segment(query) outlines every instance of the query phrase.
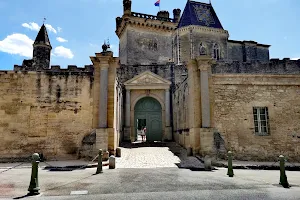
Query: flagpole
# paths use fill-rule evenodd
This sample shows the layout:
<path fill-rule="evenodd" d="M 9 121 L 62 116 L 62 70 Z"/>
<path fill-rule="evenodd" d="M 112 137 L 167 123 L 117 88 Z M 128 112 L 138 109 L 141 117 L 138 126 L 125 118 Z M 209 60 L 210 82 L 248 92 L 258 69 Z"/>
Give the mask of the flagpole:
<path fill-rule="evenodd" d="M 159 3 L 159 12 L 160 10 L 160 1 Z"/>

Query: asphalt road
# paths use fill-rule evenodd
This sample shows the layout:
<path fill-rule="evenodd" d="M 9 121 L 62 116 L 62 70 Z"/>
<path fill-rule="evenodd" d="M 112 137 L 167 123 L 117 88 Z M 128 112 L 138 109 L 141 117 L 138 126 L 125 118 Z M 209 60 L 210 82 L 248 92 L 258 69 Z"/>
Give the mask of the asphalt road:
<path fill-rule="evenodd" d="M 41 196 L 35 197 L 23 197 L 27 193 L 30 177 L 30 169 L 17 169 L 8 171 L 0 175 L 0 198 L 7 199 L 72 199 L 177 199 L 254 199 L 295 199 L 300 200 L 300 172 L 287 171 L 288 180 L 292 186 L 290 189 L 284 189 L 278 184 L 279 180 L 279 171 L 235 170 L 235 177 L 229 178 L 226 174 L 226 169 L 221 168 L 212 172 L 191 171 L 187 169 L 174 168 L 114 169 L 115 170 L 104 169 L 104 174 L 93 175 L 96 169 L 75 170 L 68 172 L 56 172 L 44 170 L 40 170 L 39 180 L 40 179 Z M 80 195 L 70 195 L 75 191 L 84 191 L 88 194 Z"/>

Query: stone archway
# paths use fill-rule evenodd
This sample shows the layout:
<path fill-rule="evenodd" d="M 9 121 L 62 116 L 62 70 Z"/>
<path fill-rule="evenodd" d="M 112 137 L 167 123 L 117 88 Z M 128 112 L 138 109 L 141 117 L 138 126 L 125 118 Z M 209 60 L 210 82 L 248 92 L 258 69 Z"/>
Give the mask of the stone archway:
<path fill-rule="evenodd" d="M 134 123 L 135 135 L 137 135 L 137 130 L 142 128 L 139 126 L 145 126 L 147 127 L 146 140 L 151 142 L 154 141 L 162 141 L 163 134 L 162 121 L 162 107 L 160 103 L 155 98 L 151 97 L 144 97 L 144 98 L 139 99 L 134 108 Z M 138 122 L 143 122 L 141 123 Z"/>

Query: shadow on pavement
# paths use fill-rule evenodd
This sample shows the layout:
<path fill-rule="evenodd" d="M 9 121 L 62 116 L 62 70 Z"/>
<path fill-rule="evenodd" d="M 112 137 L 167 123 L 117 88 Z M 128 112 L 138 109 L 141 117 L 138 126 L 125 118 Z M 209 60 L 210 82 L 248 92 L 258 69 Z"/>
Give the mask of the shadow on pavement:
<path fill-rule="evenodd" d="M 187 150 L 178 144 L 174 142 L 150 142 L 146 141 L 146 142 L 137 141 L 135 142 L 124 142 L 120 144 L 120 147 L 131 149 L 134 148 L 153 147 L 166 147 L 176 156 L 180 159 L 180 163 L 174 163 L 176 164 L 178 168 L 189 169 L 193 171 L 205 171 L 204 165 L 204 161 L 199 157 L 189 156 L 187 156 Z"/>

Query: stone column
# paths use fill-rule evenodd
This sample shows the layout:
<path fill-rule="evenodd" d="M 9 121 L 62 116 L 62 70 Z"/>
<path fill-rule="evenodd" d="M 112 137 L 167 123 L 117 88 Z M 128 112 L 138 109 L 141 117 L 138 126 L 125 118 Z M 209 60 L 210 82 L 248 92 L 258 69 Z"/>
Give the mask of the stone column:
<path fill-rule="evenodd" d="M 130 89 L 126 89 L 126 95 L 125 99 L 126 97 L 125 108 L 125 123 L 124 136 L 124 140 L 127 141 L 132 140 L 130 141 L 134 140 L 131 138 L 131 123 L 130 125 L 131 117 L 131 101 L 130 94 L 131 96 L 130 92 L 131 93 Z"/>
<path fill-rule="evenodd" d="M 126 89 L 126 107 L 125 116 L 126 114 L 125 121 L 125 125 L 126 127 L 130 127 L 130 115 L 131 109 L 130 100 L 131 102 L 130 97 L 130 90 L 128 89 Z"/>
<path fill-rule="evenodd" d="M 213 62 L 214 61 L 210 58 L 203 57 L 202 59 L 201 57 L 197 59 L 198 64 L 198 68 L 200 71 L 200 84 L 201 90 L 200 88 L 201 94 L 201 108 L 202 128 L 207 128 L 211 127 L 211 112 L 210 103 L 209 84 L 209 71 L 210 67 Z"/>
<path fill-rule="evenodd" d="M 211 68 L 211 65 L 215 62 L 211 57 L 205 56 L 204 56 L 197 58 L 198 68 L 200 71 L 200 81 L 201 110 L 201 116 L 202 120 L 201 121 L 200 138 L 200 148 L 201 146 L 199 153 L 203 156 L 209 155 L 210 156 L 214 155 L 214 131 L 212 127 L 211 116 L 212 115 L 211 110 L 210 98 L 209 83 L 209 76 Z"/>
<path fill-rule="evenodd" d="M 200 135 L 201 119 L 200 98 L 199 81 L 197 61 L 195 60 L 190 60 L 187 66 L 188 70 L 188 76 L 189 94 L 188 98 L 189 128 L 189 137 L 188 139 L 190 144 L 191 145 L 187 147 L 190 148 L 193 155 L 195 155 L 199 152 L 200 146 Z"/>
<path fill-rule="evenodd" d="M 100 95 L 99 112 L 99 128 L 107 128 L 107 108 L 108 90 L 108 66 L 102 66 L 100 72 Z"/>
<path fill-rule="evenodd" d="M 208 76 L 208 72 L 206 71 L 201 71 L 200 74 L 201 78 L 200 76 L 201 95 L 201 106 L 202 114 L 202 127 L 205 128 L 206 128 L 210 127 L 210 109 L 209 92 Z"/>
<path fill-rule="evenodd" d="M 166 127 L 169 127 L 170 125 L 170 91 L 171 90 L 167 89 L 165 91 L 165 109 L 166 123 Z"/>
<path fill-rule="evenodd" d="M 165 128 L 166 136 L 167 140 L 172 140 L 172 131 L 170 125 L 170 115 L 171 117 L 170 108 L 170 89 L 166 89 L 165 92 Z"/>

